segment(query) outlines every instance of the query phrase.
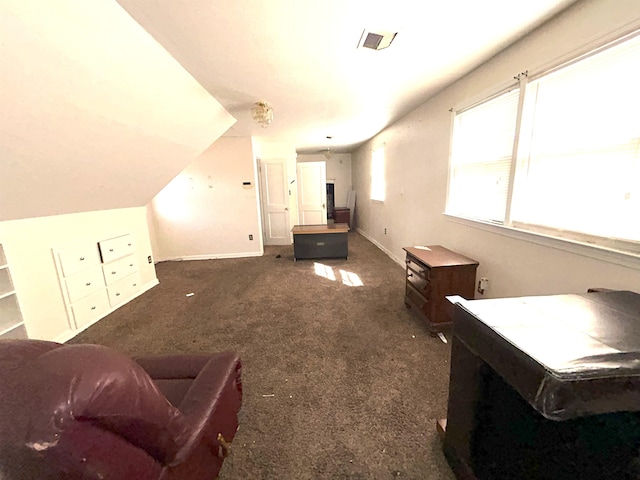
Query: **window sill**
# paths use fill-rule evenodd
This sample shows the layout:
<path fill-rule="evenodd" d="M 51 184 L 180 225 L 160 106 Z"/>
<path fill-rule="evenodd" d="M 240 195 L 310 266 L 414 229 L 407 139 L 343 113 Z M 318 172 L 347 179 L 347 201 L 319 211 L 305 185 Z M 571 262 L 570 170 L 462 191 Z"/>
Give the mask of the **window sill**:
<path fill-rule="evenodd" d="M 555 237 L 516 228 L 443 213 L 448 220 L 467 226 L 483 230 L 516 239 L 533 243 L 612 263 L 636 269 L 640 269 L 640 255 L 629 252 L 620 251 L 567 239 Z"/>

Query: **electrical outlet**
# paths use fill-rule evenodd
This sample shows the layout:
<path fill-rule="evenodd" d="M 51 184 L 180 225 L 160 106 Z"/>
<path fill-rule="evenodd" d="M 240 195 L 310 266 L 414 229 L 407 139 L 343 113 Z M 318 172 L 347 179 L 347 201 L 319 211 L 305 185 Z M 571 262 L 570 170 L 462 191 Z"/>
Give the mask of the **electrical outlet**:
<path fill-rule="evenodd" d="M 489 278 L 483 277 L 478 282 L 477 292 L 481 294 L 484 294 L 485 290 L 488 289 L 489 282 Z"/>
<path fill-rule="evenodd" d="M 253 240 L 253 235 L 251 234 L 249 234 L 249 240 Z"/>
<path fill-rule="evenodd" d="M 384 228 L 384 233 L 386 236 L 387 232 L 387 228 Z"/>
<path fill-rule="evenodd" d="M 148 263 L 151 264 L 152 262 L 152 258 L 150 254 L 148 257 Z"/>

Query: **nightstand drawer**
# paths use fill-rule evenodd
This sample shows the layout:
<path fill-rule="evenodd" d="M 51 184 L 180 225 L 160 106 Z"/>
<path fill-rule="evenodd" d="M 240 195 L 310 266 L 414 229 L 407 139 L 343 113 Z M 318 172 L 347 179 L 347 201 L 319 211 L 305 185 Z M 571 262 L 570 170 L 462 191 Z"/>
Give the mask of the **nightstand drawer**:
<path fill-rule="evenodd" d="M 411 272 L 420 277 L 426 280 L 429 280 L 431 273 L 430 267 L 424 265 L 415 261 L 415 260 L 410 257 L 407 257 L 406 262 L 406 266 L 408 270 L 407 273 L 408 274 Z"/>
<path fill-rule="evenodd" d="M 405 295 L 421 312 L 426 313 L 429 302 L 428 299 L 419 292 L 412 287 L 411 284 L 407 283 Z"/>
<path fill-rule="evenodd" d="M 419 272 L 414 270 L 407 265 L 406 279 L 416 290 L 420 291 L 423 295 L 428 296 L 431 290 L 431 282 L 429 278 L 429 275 L 425 275 L 425 271 Z"/>

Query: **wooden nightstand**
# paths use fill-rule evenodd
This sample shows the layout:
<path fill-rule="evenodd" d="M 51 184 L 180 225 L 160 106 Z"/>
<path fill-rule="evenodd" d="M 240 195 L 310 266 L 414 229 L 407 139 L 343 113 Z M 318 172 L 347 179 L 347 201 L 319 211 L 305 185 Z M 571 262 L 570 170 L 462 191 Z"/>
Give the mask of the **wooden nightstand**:
<path fill-rule="evenodd" d="M 469 258 L 456 253 L 441 246 L 418 247 L 405 247 L 406 255 L 406 270 L 405 305 L 409 308 L 413 308 L 417 315 L 424 320 L 431 334 L 435 335 L 452 322 L 454 307 L 445 297 L 451 295 L 459 295 L 466 299 L 474 299 L 476 270 L 479 263 Z"/>

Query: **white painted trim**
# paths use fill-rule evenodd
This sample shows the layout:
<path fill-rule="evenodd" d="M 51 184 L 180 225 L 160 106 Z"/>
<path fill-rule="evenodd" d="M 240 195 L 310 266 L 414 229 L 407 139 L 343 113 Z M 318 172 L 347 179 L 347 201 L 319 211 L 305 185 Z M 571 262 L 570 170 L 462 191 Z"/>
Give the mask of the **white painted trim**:
<path fill-rule="evenodd" d="M 640 255 L 614 250 L 599 246 L 583 243 L 577 241 L 555 237 L 504 225 L 494 224 L 477 220 L 456 216 L 451 214 L 443 213 L 446 219 L 466 226 L 483 230 L 493 233 L 553 248 L 635 269 L 640 269 Z"/>
<path fill-rule="evenodd" d="M 258 257 L 264 255 L 264 250 L 256 252 L 246 252 L 223 254 L 199 255 L 195 255 L 165 258 L 158 261 L 155 263 L 159 263 L 165 261 L 180 261 L 203 260 L 210 260 L 232 258 Z"/>
<path fill-rule="evenodd" d="M 563 54 L 551 60 L 551 61 L 528 68 L 529 75 L 529 81 L 533 81 L 556 70 L 577 62 L 609 47 L 629 39 L 639 34 L 640 30 L 640 19 L 634 19 L 627 24 L 613 31 L 589 41 L 581 46 Z"/>
<path fill-rule="evenodd" d="M 64 343 L 69 340 L 107 316 L 139 296 L 146 292 L 160 283 L 158 279 L 156 278 L 143 286 L 136 294 L 117 306 L 110 309 L 93 321 L 75 330 L 70 329 L 57 336 L 53 341 L 60 343 Z"/>
<path fill-rule="evenodd" d="M 404 259 L 399 259 L 393 255 L 393 253 L 374 239 L 368 235 L 362 230 L 356 226 L 356 231 L 372 243 L 390 257 L 396 263 L 404 268 L 405 267 L 405 263 Z"/>

